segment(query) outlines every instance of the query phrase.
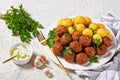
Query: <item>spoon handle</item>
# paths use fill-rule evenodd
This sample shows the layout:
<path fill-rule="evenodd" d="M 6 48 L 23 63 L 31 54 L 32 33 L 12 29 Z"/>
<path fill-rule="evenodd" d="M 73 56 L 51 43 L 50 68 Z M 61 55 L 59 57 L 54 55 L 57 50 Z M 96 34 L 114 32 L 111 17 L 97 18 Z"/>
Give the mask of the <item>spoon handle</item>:
<path fill-rule="evenodd" d="M 18 56 L 16 55 L 14 56 L 13 56 L 10 58 L 2 62 L 3 64 L 15 58 L 16 57 Z"/>

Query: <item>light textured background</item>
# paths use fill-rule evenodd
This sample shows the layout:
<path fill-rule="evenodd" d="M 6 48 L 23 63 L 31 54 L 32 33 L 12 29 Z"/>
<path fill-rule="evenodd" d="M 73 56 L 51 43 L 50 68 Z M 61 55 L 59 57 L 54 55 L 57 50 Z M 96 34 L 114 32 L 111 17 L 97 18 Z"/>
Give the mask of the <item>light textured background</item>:
<path fill-rule="evenodd" d="M 52 27 L 56 27 L 54 26 L 52 26 L 55 22 L 61 18 L 66 17 L 81 15 L 85 15 L 93 17 L 91 18 L 99 19 L 101 15 L 107 12 L 109 12 L 116 16 L 118 18 L 120 18 L 120 0 L 0 0 L 0 12 L 2 13 L 6 13 L 7 10 L 10 9 L 10 6 L 18 7 L 22 3 L 26 11 L 29 12 L 33 18 L 40 22 L 46 28 L 42 31 L 46 37 L 48 32 Z M 21 42 L 19 38 L 11 36 L 12 35 L 10 29 L 9 31 L 3 20 L 0 20 L 0 76 L 0 80 L 49 80 L 44 74 L 43 71 L 43 69 L 37 69 L 32 65 L 34 64 L 30 63 L 27 65 L 23 66 L 19 66 L 15 65 L 12 61 L 5 64 L 2 64 L 1 62 L 7 58 L 9 57 L 9 50 L 12 45 L 16 43 Z M 54 77 L 50 79 L 51 80 L 69 80 L 69 78 L 63 73 L 59 67 L 50 60 L 50 65 L 54 68 L 51 70 L 54 76 Z M 45 54 L 46 56 L 49 52 L 45 46 L 40 45 L 37 39 L 33 39 L 31 43 L 33 48 L 34 48 L 34 52 L 36 55 L 41 54 Z M 76 75 L 74 73 L 70 73 L 74 79 L 75 80 L 81 79 Z"/>

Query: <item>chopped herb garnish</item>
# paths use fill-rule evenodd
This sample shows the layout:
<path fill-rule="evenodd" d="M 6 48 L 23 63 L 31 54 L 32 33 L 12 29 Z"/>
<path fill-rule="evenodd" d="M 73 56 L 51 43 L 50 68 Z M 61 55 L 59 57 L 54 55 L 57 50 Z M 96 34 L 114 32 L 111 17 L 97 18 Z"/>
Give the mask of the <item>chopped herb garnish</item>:
<path fill-rule="evenodd" d="M 92 30 L 93 34 L 96 34 L 97 31 L 96 30 Z"/>
<path fill-rule="evenodd" d="M 70 35 L 67 33 L 64 34 L 65 38 L 66 37 Z"/>
<path fill-rule="evenodd" d="M 93 63 L 98 63 L 99 62 L 97 56 L 95 56 L 91 58 L 90 59 L 89 61 Z"/>
<path fill-rule="evenodd" d="M 49 46 L 51 49 L 54 43 L 54 40 L 52 38 L 48 38 L 47 41 L 48 46 Z"/>
<path fill-rule="evenodd" d="M 75 30 L 76 30 L 76 26 L 71 27 Z"/>
<path fill-rule="evenodd" d="M 48 34 L 47 43 L 50 48 L 52 48 L 52 47 L 54 43 L 54 39 L 57 35 L 55 31 L 55 29 L 51 30 L 50 30 Z"/>
<path fill-rule="evenodd" d="M 94 48 L 98 48 L 100 44 L 101 44 L 100 39 L 93 39 L 93 42 Z"/>
<path fill-rule="evenodd" d="M 71 54 L 73 53 L 69 46 L 64 48 L 66 49 L 62 51 L 64 52 L 61 52 L 64 54 L 62 55 Z"/>
<path fill-rule="evenodd" d="M 21 41 L 29 43 L 33 37 L 37 37 L 38 35 L 38 28 L 43 28 L 41 24 L 30 17 L 30 13 L 29 15 L 28 12 L 25 11 L 22 5 L 21 6 L 20 4 L 19 9 L 17 9 L 12 6 L 10 10 L 8 10 L 6 14 L 5 14 L 3 19 L 4 19 L 9 29 L 13 31 L 12 32 L 13 36 L 20 36 Z"/>

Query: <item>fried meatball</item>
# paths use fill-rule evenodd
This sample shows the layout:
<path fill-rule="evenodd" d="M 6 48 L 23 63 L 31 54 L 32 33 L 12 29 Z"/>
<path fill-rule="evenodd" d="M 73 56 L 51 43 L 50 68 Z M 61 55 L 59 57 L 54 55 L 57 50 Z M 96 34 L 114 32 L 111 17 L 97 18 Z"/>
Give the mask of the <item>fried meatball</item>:
<path fill-rule="evenodd" d="M 70 46 L 71 50 L 75 52 L 76 53 L 83 51 L 82 50 L 82 45 L 77 41 L 72 41 L 70 44 Z"/>
<path fill-rule="evenodd" d="M 61 37 L 63 35 L 68 32 L 67 28 L 65 26 L 59 25 L 55 30 L 56 34 Z"/>
<path fill-rule="evenodd" d="M 72 35 L 72 39 L 78 41 L 79 41 L 79 37 L 81 36 L 81 32 L 77 31 L 75 31 Z"/>
<path fill-rule="evenodd" d="M 107 47 L 110 47 L 112 43 L 112 40 L 108 37 L 103 37 L 102 40 L 103 40 L 103 44 L 107 45 Z"/>
<path fill-rule="evenodd" d="M 91 45 L 92 40 L 93 39 L 88 36 L 84 35 L 82 37 L 81 35 L 79 39 L 80 45 L 81 43 L 83 47 L 87 47 Z"/>
<path fill-rule="evenodd" d="M 63 47 L 61 43 L 59 42 L 57 43 L 55 43 L 52 48 L 53 48 L 53 52 L 54 54 L 59 56 L 59 54 L 60 56 L 63 49 Z"/>
<path fill-rule="evenodd" d="M 70 43 L 72 40 L 71 36 L 68 34 L 64 34 L 61 38 L 61 43 L 62 45 L 66 45 Z"/>
<path fill-rule="evenodd" d="M 100 56 L 104 55 L 107 51 L 107 46 L 105 44 L 101 44 L 99 48 L 97 48 L 97 54 Z"/>
<path fill-rule="evenodd" d="M 66 61 L 71 63 L 74 62 L 75 54 L 75 53 L 70 54 L 68 53 L 64 55 L 64 58 Z"/>
<path fill-rule="evenodd" d="M 88 62 L 88 58 L 86 54 L 84 53 L 80 53 L 76 55 L 76 63 L 77 63 L 81 65 L 82 65 Z"/>
<path fill-rule="evenodd" d="M 61 38 L 58 36 L 54 38 L 54 42 L 56 43 L 61 41 Z"/>
<path fill-rule="evenodd" d="M 93 47 L 86 47 L 85 50 L 86 55 L 87 54 L 89 58 L 93 57 L 95 55 L 96 51 Z"/>

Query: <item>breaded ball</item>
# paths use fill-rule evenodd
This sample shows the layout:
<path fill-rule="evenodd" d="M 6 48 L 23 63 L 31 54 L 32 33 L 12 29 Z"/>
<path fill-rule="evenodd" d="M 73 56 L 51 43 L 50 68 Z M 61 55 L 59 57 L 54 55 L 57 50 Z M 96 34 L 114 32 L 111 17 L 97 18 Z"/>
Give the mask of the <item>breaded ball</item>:
<path fill-rule="evenodd" d="M 107 45 L 107 47 L 110 47 L 112 43 L 112 40 L 108 37 L 103 37 L 102 40 L 103 40 L 103 44 Z"/>
<path fill-rule="evenodd" d="M 100 28 L 105 28 L 105 25 L 101 23 L 97 23 L 97 24 L 99 27 Z"/>
<path fill-rule="evenodd" d="M 57 42 L 61 42 L 61 38 L 58 36 L 54 38 L 54 42 L 57 43 Z"/>
<path fill-rule="evenodd" d="M 87 26 L 87 28 L 92 21 L 90 20 L 92 19 L 87 16 L 83 17 L 85 18 L 85 26 Z"/>
<path fill-rule="evenodd" d="M 100 39 L 100 43 L 102 43 L 102 37 L 98 34 L 94 34 L 93 36 L 93 40 L 98 39 L 96 40 Z"/>
<path fill-rule="evenodd" d="M 98 23 L 90 23 L 89 28 L 93 30 L 96 30 L 100 27 L 96 24 Z"/>
<path fill-rule="evenodd" d="M 72 28 L 74 27 L 69 27 L 68 30 L 69 34 L 71 34 L 76 30 Z"/>
<path fill-rule="evenodd" d="M 72 20 L 69 18 L 64 18 L 66 19 L 62 19 L 58 21 L 58 25 L 62 25 L 68 28 L 69 27 L 73 25 Z"/>
<path fill-rule="evenodd" d="M 59 25 L 55 30 L 56 34 L 61 37 L 63 35 L 68 32 L 67 28 L 65 26 L 61 25 Z"/>
<path fill-rule="evenodd" d="M 74 41 L 70 43 L 70 48 L 73 52 L 77 53 L 82 51 L 82 46 L 78 41 Z"/>
<path fill-rule="evenodd" d="M 78 16 L 74 18 L 73 17 L 73 21 L 74 25 L 79 24 L 85 24 L 85 18 L 82 16 Z"/>
<path fill-rule="evenodd" d="M 77 63 L 81 65 L 82 65 L 88 62 L 88 58 L 86 54 L 84 53 L 80 53 L 76 55 L 76 63 Z"/>
<path fill-rule="evenodd" d="M 76 30 L 80 32 L 82 32 L 86 27 L 85 28 L 84 24 L 76 24 L 75 27 L 76 25 Z"/>
<path fill-rule="evenodd" d="M 72 35 L 72 39 L 78 41 L 79 41 L 79 37 L 82 35 L 81 32 L 75 31 Z"/>
<path fill-rule="evenodd" d="M 85 29 L 84 29 L 82 33 L 84 35 L 88 35 L 86 36 L 92 37 L 93 35 L 93 33 L 91 29 L 87 28 Z"/>
<path fill-rule="evenodd" d="M 72 63 L 74 62 L 75 54 L 76 53 L 68 54 L 70 53 L 66 53 L 64 56 L 64 58 L 67 62 Z"/>
<path fill-rule="evenodd" d="M 92 47 L 86 47 L 85 50 L 85 52 L 88 56 L 90 58 L 94 56 L 95 56 L 96 52 L 96 50 Z"/>
<path fill-rule="evenodd" d="M 59 42 L 58 43 L 54 43 L 54 44 L 52 48 L 54 54 L 60 56 L 62 52 L 63 48 L 62 44 Z"/>
<path fill-rule="evenodd" d="M 72 37 L 67 33 L 65 34 L 61 37 L 61 44 L 63 45 L 67 45 L 72 41 Z"/>
<path fill-rule="evenodd" d="M 106 37 L 111 37 L 111 35 L 109 31 L 107 29 L 103 28 L 99 28 L 97 31 L 97 35 L 98 34 L 102 37 L 108 36 Z"/>
<path fill-rule="evenodd" d="M 83 47 L 87 47 L 91 45 L 92 41 L 92 38 L 88 36 L 84 35 L 82 36 L 80 36 L 79 41 L 79 42 Z"/>
<path fill-rule="evenodd" d="M 105 44 L 101 44 L 99 48 L 97 48 L 97 54 L 100 56 L 104 55 L 107 51 L 107 46 Z"/>

